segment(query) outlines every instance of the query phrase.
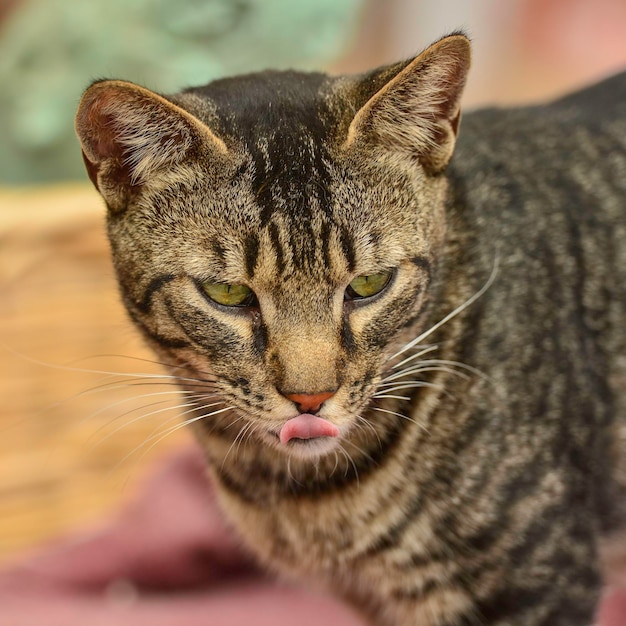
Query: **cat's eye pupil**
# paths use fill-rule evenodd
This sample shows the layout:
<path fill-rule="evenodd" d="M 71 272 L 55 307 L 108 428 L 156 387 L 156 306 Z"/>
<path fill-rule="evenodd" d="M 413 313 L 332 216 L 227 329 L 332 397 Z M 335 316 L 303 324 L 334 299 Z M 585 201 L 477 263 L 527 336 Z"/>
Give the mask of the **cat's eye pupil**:
<path fill-rule="evenodd" d="M 239 284 L 218 283 L 216 282 L 206 281 L 202 283 L 202 288 L 204 292 L 210 299 L 219 304 L 226 306 L 251 306 L 255 300 L 254 294 L 250 288 L 245 285 Z"/>
<path fill-rule="evenodd" d="M 346 299 L 361 299 L 373 296 L 381 292 L 389 282 L 392 272 L 382 272 L 374 274 L 370 274 L 358 276 L 351 281 L 346 291 Z"/>

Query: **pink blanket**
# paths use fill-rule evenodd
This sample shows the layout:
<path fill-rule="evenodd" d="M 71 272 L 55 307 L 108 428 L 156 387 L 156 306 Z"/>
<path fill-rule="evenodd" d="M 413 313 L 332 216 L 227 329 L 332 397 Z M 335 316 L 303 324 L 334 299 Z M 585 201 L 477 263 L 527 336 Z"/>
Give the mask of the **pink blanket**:
<path fill-rule="evenodd" d="M 259 571 L 224 522 L 214 504 L 211 486 L 205 477 L 201 455 L 196 449 L 187 449 L 162 468 L 146 486 L 138 498 L 116 519 L 98 532 L 72 539 L 0 571 L 0 624 L 14 626 L 176 626 L 294 626 L 364 626 L 365 622 L 349 608 L 317 591 L 278 583 Z M 608 591 L 599 611 L 599 625 L 604 626 L 626 626 L 626 592 Z"/>

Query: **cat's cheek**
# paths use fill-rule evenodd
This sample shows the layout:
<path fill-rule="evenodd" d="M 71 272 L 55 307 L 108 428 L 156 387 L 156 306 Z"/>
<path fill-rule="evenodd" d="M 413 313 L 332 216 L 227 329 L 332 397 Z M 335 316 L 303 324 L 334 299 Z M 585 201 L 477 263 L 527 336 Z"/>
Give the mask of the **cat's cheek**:
<path fill-rule="evenodd" d="M 368 354 L 375 350 L 377 354 L 382 354 L 390 344 L 394 345 L 405 332 L 407 328 L 412 326 L 419 318 L 422 311 L 425 299 L 423 291 L 419 287 L 409 290 L 401 290 L 382 305 L 352 312 L 350 316 L 350 326 L 358 342 Z"/>

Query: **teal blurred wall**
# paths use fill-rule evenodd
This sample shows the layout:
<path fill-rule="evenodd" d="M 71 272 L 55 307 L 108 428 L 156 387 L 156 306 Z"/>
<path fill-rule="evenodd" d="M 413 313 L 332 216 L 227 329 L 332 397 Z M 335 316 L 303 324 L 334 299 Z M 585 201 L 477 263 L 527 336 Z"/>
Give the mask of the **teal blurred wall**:
<path fill-rule="evenodd" d="M 359 21 L 360 0 L 22 0 L 8 15 L 0 30 L 0 184 L 40 183 L 84 178 L 80 151 L 73 132 L 73 116 L 82 91 L 94 79 L 106 77 L 123 78 L 165 93 L 204 83 L 217 77 L 268 68 L 320 68 L 332 61 L 347 47 Z"/>

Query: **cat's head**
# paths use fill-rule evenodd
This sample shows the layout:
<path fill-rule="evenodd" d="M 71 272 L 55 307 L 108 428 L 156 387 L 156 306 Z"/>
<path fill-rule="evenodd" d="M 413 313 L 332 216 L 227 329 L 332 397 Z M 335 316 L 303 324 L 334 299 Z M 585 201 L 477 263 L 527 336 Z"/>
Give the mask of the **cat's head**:
<path fill-rule="evenodd" d="M 415 59 L 353 77 L 332 78 L 319 74 L 269 72 L 216 81 L 204 87 L 165 97 L 125 81 L 104 81 L 93 84 L 82 97 L 76 124 L 89 176 L 108 204 L 108 228 L 120 287 L 130 315 L 195 398 L 206 427 L 227 448 L 244 432 L 247 445 L 303 458 L 325 454 L 353 434 L 368 406 L 390 353 L 425 321 L 420 316 L 429 298 L 429 286 L 445 234 L 443 171 L 452 154 L 459 121 L 459 102 L 469 63 L 469 42 L 460 34 L 440 40 Z"/>

